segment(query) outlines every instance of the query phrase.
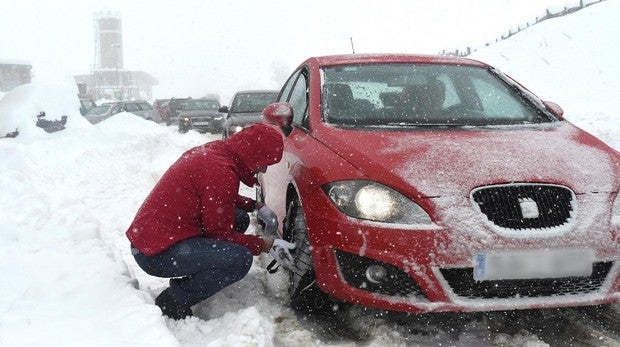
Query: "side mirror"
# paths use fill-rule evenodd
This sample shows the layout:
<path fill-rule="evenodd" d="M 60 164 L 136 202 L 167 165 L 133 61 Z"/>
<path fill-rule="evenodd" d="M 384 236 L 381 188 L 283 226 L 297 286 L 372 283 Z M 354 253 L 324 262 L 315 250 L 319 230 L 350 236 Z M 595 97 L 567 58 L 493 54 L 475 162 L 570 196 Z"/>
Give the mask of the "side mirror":
<path fill-rule="evenodd" d="M 545 104 L 546 109 L 553 113 L 556 116 L 562 119 L 564 119 L 563 116 L 564 112 L 563 110 L 557 103 L 549 101 L 543 101 L 544 106 Z"/>
<path fill-rule="evenodd" d="M 228 107 L 229 106 L 224 105 L 222 106 L 218 109 L 218 112 L 223 113 L 227 113 L 229 112 Z"/>
<path fill-rule="evenodd" d="M 264 120 L 268 123 L 276 125 L 282 129 L 285 130 L 291 127 L 292 120 L 293 116 L 293 111 L 289 103 L 285 102 L 276 102 L 278 103 L 273 103 L 264 108 L 262 112 Z"/>

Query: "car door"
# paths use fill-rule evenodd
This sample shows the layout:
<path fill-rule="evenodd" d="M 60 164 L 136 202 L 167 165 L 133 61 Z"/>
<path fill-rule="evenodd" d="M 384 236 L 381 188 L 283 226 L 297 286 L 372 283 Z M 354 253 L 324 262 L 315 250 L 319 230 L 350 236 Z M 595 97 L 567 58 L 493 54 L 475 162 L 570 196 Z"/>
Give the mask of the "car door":
<path fill-rule="evenodd" d="M 141 117 L 142 117 L 148 120 L 155 120 L 155 111 L 154 111 L 152 106 L 147 102 L 138 102 L 137 104 L 140 109 L 139 113 Z"/>
<path fill-rule="evenodd" d="M 261 176 L 263 198 L 266 204 L 272 208 L 278 217 L 280 229 L 281 230 L 286 210 L 286 195 L 287 189 L 292 177 L 290 173 L 291 166 L 296 160 L 291 147 L 293 143 L 290 139 L 291 135 L 295 139 L 294 133 L 300 131 L 305 134 L 305 131 L 295 129 L 303 123 L 304 116 L 307 112 L 307 106 L 308 74 L 306 69 L 302 68 L 294 73 L 289 79 L 282 89 L 278 98 L 277 102 L 289 102 L 293 109 L 294 117 L 295 126 L 293 132 L 287 135 L 284 142 L 284 151 L 282 160 L 279 163 L 269 166 L 266 173 Z"/>
<path fill-rule="evenodd" d="M 131 113 L 142 117 L 142 111 L 138 104 L 136 103 L 127 103 L 126 105 L 125 103 L 126 109 L 126 111 Z"/>

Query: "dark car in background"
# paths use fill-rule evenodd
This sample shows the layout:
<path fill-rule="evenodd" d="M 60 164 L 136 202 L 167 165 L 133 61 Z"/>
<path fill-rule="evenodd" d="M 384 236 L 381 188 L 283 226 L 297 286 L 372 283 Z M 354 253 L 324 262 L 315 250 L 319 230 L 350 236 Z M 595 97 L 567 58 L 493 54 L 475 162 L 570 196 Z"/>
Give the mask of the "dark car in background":
<path fill-rule="evenodd" d="M 162 120 L 166 125 L 170 125 L 178 123 L 178 118 L 180 110 L 185 103 L 192 98 L 190 97 L 186 98 L 171 98 L 168 103 Z"/>
<path fill-rule="evenodd" d="M 222 119 L 223 115 L 219 112 L 220 104 L 218 100 L 205 98 L 187 100 L 182 106 L 179 112 L 178 128 L 180 132 L 186 132 L 190 130 L 195 130 L 202 133 L 210 132 L 211 133 L 220 133 L 222 130 Z"/>
<path fill-rule="evenodd" d="M 284 85 L 277 101 L 263 110 L 264 123 L 279 125 L 284 135 L 284 153 L 281 161 L 260 174 L 256 197 L 276 212 L 281 237 L 296 244 L 295 265 L 289 273 L 292 307 L 311 310 L 319 308 L 334 309 L 330 299 L 381 309 L 418 313 L 446 311 L 462 312 L 584 306 L 608 304 L 620 301 L 620 153 L 565 119 L 561 108 L 555 103 L 542 100 L 513 79 L 487 64 L 469 59 L 440 56 L 355 54 L 309 58 L 300 65 Z"/>
<path fill-rule="evenodd" d="M 80 105 L 80 112 L 82 116 L 86 115 L 89 111 L 97 106 L 94 100 L 87 98 L 81 98 L 79 99 Z"/>
<path fill-rule="evenodd" d="M 112 116 L 121 112 L 128 112 L 134 114 L 147 120 L 155 121 L 156 117 L 152 106 L 146 101 L 119 101 L 115 102 L 106 102 L 92 109 L 83 116 L 94 125 Z"/>
<path fill-rule="evenodd" d="M 261 112 L 267 105 L 275 101 L 278 94 L 278 90 L 247 90 L 235 93 L 231 102 L 231 106 L 221 106 L 220 112 L 226 113 L 223 122 L 222 137 L 226 138 L 247 126 L 261 121 L 262 117 Z"/>

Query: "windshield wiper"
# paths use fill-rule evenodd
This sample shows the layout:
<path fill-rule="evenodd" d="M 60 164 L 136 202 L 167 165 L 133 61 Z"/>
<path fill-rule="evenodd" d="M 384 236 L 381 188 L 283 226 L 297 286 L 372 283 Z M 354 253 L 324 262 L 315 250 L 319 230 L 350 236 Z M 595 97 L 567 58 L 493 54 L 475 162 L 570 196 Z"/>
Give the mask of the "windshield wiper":
<path fill-rule="evenodd" d="M 401 122 L 388 122 L 390 123 L 385 123 L 377 124 L 377 126 L 385 125 L 392 126 L 397 126 L 418 127 L 459 127 L 466 126 L 466 124 L 452 123 L 421 123 Z"/>

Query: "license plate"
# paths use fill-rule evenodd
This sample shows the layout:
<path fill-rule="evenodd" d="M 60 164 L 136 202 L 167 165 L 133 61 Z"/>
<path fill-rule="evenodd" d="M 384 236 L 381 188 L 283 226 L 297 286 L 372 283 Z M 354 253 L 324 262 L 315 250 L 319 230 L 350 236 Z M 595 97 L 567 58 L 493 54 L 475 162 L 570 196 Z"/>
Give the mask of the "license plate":
<path fill-rule="evenodd" d="M 493 280 L 522 279 L 555 278 L 578 276 L 590 276 L 592 272 L 592 264 L 594 260 L 594 251 L 589 249 L 541 249 L 537 250 L 517 251 L 505 251 L 500 253 L 486 252 L 476 253 L 473 258 L 474 274 L 474 280 L 478 281 Z"/>
<path fill-rule="evenodd" d="M 209 122 L 193 122 L 194 125 L 201 125 L 208 126 L 209 124 Z"/>

